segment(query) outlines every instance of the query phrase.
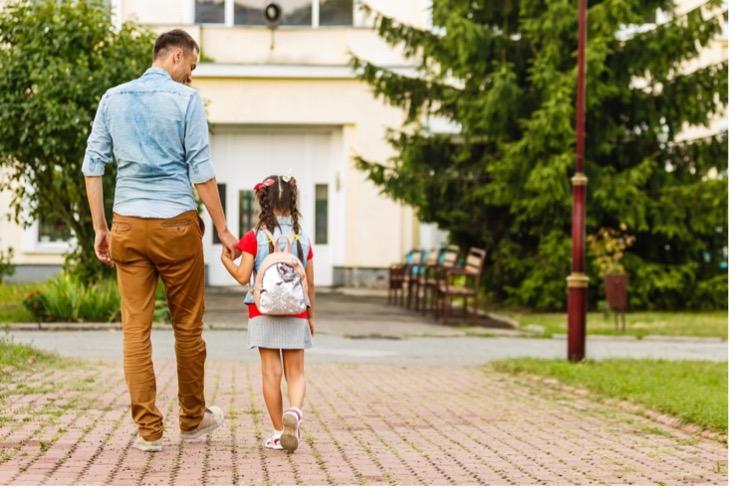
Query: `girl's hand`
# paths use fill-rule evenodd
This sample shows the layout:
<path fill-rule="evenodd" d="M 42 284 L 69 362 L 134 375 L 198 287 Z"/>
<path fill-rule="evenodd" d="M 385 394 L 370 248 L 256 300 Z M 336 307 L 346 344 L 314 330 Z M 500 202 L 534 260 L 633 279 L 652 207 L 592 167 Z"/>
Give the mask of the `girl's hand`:
<path fill-rule="evenodd" d="M 309 317 L 308 320 L 309 327 L 311 332 L 311 335 L 315 337 L 316 333 L 315 319 L 311 317 Z"/>
<path fill-rule="evenodd" d="M 229 252 L 226 246 L 222 246 L 222 250 L 221 257 L 222 262 L 231 262 L 232 260 L 229 254 Z"/>

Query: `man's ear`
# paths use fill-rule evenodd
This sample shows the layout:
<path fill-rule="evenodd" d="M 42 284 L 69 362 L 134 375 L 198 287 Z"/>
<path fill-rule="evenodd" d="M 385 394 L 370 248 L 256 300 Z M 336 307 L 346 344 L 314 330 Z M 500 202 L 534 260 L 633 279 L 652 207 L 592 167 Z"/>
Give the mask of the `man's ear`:
<path fill-rule="evenodd" d="M 173 60 L 175 64 L 177 64 L 181 62 L 183 58 L 183 51 L 180 47 L 176 47 L 173 53 Z"/>

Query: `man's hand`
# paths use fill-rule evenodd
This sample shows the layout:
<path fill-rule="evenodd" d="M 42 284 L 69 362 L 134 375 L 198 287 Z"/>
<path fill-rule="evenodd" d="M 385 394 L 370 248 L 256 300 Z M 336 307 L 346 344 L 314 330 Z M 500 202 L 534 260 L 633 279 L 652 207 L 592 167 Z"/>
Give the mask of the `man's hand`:
<path fill-rule="evenodd" d="M 223 246 L 226 250 L 229 257 L 233 260 L 237 258 L 241 255 L 242 251 L 237 247 L 238 241 L 228 230 L 218 234 L 220 240 Z"/>
<path fill-rule="evenodd" d="M 103 197 L 103 185 L 101 176 L 85 176 L 85 183 L 87 194 L 93 225 L 95 232 L 94 250 L 98 259 L 107 266 L 114 266 L 110 254 L 110 234 L 104 212 Z"/>
<path fill-rule="evenodd" d="M 95 231 L 95 240 L 94 247 L 96 256 L 101 262 L 110 267 L 115 266 L 110 256 L 109 247 L 110 239 L 111 235 L 108 229 Z"/>
<path fill-rule="evenodd" d="M 215 178 L 213 178 L 203 183 L 199 183 L 195 185 L 197 191 L 199 196 L 203 202 L 211 218 L 214 228 L 217 229 L 217 234 L 222 244 L 227 250 L 232 261 L 241 255 L 241 251 L 236 246 L 238 242 L 228 229 L 226 220 L 220 200 L 217 184 Z"/>

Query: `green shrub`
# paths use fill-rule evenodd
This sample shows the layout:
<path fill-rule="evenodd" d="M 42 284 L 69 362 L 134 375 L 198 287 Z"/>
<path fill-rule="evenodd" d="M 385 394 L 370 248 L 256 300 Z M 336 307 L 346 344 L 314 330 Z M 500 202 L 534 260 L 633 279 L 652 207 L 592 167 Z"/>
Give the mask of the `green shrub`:
<path fill-rule="evenodd" d="M 32 314 L 33 318 L 39 321 L 46 320 L 47 310 L 48 307 L 47 302 L 47 298 L 41 290 L 35 290 L 30 292 L 23 301 L 23 306 Z"/>
<path fill-rule="evenodd" d="M 712 278 L 699 282 L 693 296 L 690 308 L 709 310 L 725 310 L 728 306 L 728 278 L 727 274 L 721 274 Z"/>
<path fill-rule="evenodd" d="M 80 320 L 97 322 L 118 321 L 121 319 L 120 305 L 120 298 L 116 282 L 111 280 L 104 280 L 98 284 L 86 289 L 78 306 L 78 316 Z"/>
<path fill-rule="evenodd" d="M 104 279 L 91 286 L 85 286 L 78 277 L 67 272 L 63 272 L 45 283 L 40 290 L 36 290 L 27 295 L 23 302 L 26 309 L 31 312 L 35 320 L 49 322 L 116 322 L 121 320 L 120 299 L 117 283 L 110 279 Z M 170 314 L 168 309 L 164 285 L 159 281 L 156 291 L 154 322 L 171 323 Z"/>
<path fill-rule="evenodd" d="M 171 317 L 167 302 L 166 292 L 162 282 L 159 280 L 156 291 L 156 297 L 153 322 L 171 324 Z"/>
<path fill-rule="evenodd" d="M 15 271 L 15 267 L 12 263 L 12 260 L 14 252 L 13 248 L 9 248 L 4 251 L 0 251 L 0 283 L 2 283 L 5 276 L 12 276 Z"/>
<path fill-rule="evenodd" d="M 79 279 L 74 277 L 67 273 L 63 272 L 51 279 L 39 290 L 33 292 L 23 301 L 24 305 L 33 315 L 36 320 L 45 321 L 83 322 L 88 321 L 97 322 L 120 321 L 120 300 L 115 281 L 109 280 L 103 280 L 91 286 L 84 286 Z"/>

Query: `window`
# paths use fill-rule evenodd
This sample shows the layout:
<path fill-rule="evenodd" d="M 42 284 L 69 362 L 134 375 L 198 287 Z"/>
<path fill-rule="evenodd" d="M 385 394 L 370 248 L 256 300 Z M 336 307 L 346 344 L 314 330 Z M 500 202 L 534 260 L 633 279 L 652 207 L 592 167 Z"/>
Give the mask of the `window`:
<path fill-rule="evenodd" d="M 316 187 L 315 210 L 315 244 L 328 244 L 328 184 L 317 184 Z"/>
<path fill-rule="evenodd" d="M 38 243 L 66 243 L 71 237 L 71 233 L 61 220 L 49 220 L 41 216 L 39 220 L 38 229 Z"/>
<path fill-rule="evenodd" d="M 319 26 L 348 26 L 353 25 L 353 15 L 354 9 L 353 0 L 320 0 L 319 17 Z"/>
<path fill-rule="evenodd" d="M 281 0 L 280 4 L 283 9 L 283 19 L 281 25 L 304 26 L 309 26 L 313 25 L 313 9 L 312 0 Z"/>
<path fill-rule="evenodd" d="M 352 26 L 354 22 L 354 0 L 277 0 L 283 11 L 282 26 Z M 235 25 L 258 26 L 265 25 L 263 10 L 266 2 L 262 0 L 195 0 L 195 23 L 218 23 L 230 26 Z"/>
<path fill-rule="evenodd" d="M 262 12 L 263 2 L 256 0 L 234 0 L 234 25 L 265 25 L 265 20 Z"/>
<path fill-rule="evenodd" d="M 302 26 L 310 26 L 313 24 L 312 15 L 312 0 L 280 0 L 278 3 L 283 9 L 281 25 Z M 265 2 L 258 0 L 234 0 L 234 25 L 265 25 L 263 9 Z"/>
<path fill-rule="evenodd" d="M 255 227 L 260 211 L 258 203 L 252 190 L 239 190 L 239 236 L 243 236 L 247 232 Z"/>
<path fill-rule="evenodd" d="M 218 183 L 217 185 L 219 196 L 222 206 L 224 214 L 226 215 L 226 183 Z M 213 244 L 221 244 L 221 242 L 215 228 L 212 227 L 212 239 Z"/>
<path fill-rule="evenodd" d="M 195 5 L 195 23 L 225 23 L 225 0 L 196 0 Z"/>

